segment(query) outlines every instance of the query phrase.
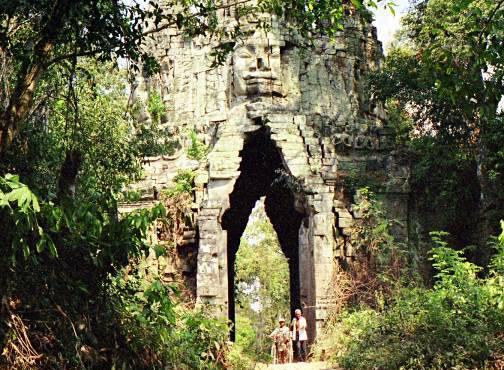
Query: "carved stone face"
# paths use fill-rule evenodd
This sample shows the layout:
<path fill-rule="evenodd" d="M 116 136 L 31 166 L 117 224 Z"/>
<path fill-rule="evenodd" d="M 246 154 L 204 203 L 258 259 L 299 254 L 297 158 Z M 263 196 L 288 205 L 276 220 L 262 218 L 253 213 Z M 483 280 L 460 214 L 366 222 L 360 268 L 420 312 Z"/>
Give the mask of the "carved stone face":
<path fill-rule="evenodd" d="M 282 95 L 281 76 L 281 68 L 280 47 L 268 44 L 267 40 L 259 40 L 255 39 L 238 47 L 233 54 L 233 89 L 235 97 L 244 96 L 261 96 Z"/>

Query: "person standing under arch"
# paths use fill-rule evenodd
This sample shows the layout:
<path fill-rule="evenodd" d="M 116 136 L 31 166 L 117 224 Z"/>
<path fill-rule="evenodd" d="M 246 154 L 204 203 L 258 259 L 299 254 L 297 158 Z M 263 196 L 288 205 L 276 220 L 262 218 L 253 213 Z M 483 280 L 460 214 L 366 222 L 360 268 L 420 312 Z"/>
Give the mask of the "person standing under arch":
<path fill-rule="evenodd" d="M 287 363 L 288 355 L 289 351 L 288 346 L 290 341 L 289 332 L 289 328 L 285 324 L 285 318 L 279 318 L 279 326 L 270 334 L 270 338 L 274 339 L 275 344 L 278 363 L 283 364 Z"/>
<path fill-rule="evenodd" d="M 291 334 L 293 341 L 296 361 L 301 362 L 305 362 L 307 358 L 307 342 L 308 338 L 307 333 L 307 324 L 306 320 L 302 315 L 301 309 L 295 309 L 295 316 L 291 323 Z"/>

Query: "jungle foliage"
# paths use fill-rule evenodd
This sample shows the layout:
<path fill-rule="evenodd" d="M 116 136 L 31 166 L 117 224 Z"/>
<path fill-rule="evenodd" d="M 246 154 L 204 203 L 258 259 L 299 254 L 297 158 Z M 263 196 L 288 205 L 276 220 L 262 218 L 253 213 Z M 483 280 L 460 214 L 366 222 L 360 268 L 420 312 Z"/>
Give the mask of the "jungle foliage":
<path fill-rule="evenodd" d="M 498 233 L 498 220 L 503 218 L 504 192 L 504 178 L 501 168 L 503 162 L 503 117 L 498 105 L 503 95 L 504 48 L 501 42 L 504 17 L 504 2 L 489 0 L 454 1 L 422 0 L 415 1 L 403 20 L 403 26 L 385 60 L 382 70 L 369 77 L 370 87 L 376 96 L 386 102 L 391 114 L 391 121 L 398 134 L 398 141 L 407 147 L 411 155 L 412 193 L 417 194 L 414 205 L 422 215 L 439 214 L 439 219 L 433 217 L 432 228 L 436 224 L 451 234 L 455 244 L 463 246 L 477 244 L 481 250 L 480 263 L 487 263 L 491 252 L 486 246 L 487 236 Z M 469 212 L 474 214 L 474 221 L 459 216 Z"/>
<path fill-rule="evenodd" d="M 183 305 L 179 286 L 163 282 L 159 275 L 144 269 L 145 259 L 169 253 L 168 248 L 149 245 L 147 234 L 154 220 L 165 220 L 164 231 L 176 245 L 185 210 L 193 186 L 194 172 L 181 172 L 172 187 L 161 194 L 162 205 L 118 217 L 118 199 L 138 198 L 142 194 L 122 194 L 126 186 L 140 177 L 143 156 L 170 154 L 174 145 L 160 127 L 165 114 L 162 99 L 152 93 L 146 108 L 153 120 L 138 123 L 126 93 L 133 72 L 155 73 L 160 66 L 142 47 L 149 34 L 175 24 L 191 36 L 210 35 L 221 43 L 214 56 L 218 64 L 246 32 L 239 27 L 229 31 L 216 21 L 218 12 L 232 6 L 233 2 L 174 1 L 166 11 L 153 2 L 146 9 L 134 1 L 0 0 L 0 366 L 14 369 L 109 368 L 224 368 L 235 360 L 250 359 L 269 348 L 263 335 L 275 326 L 279 314 L 287 316 L 288 268 L 280 262 L 282 255 L 269 247 L 275 243 L 271 227 L 258 226 L 255 232 L 265 235 L 257 247 L 267 263 L 258 264 L 249 247 L 242 247 L 246 267 L 237 271 L 238 295 L 246 315 L 237 314 L 238 344 L 230 351 L 227 344 L 228 323 L 211 318 L 209 312 Z M 390 53 L 381 72 L 370 79 L 370 87 L 377 98 L 386 100 L 401 143 L 410 147 L 413 191 L 440 211 L 454 237 L 474 232 L 457 218 L 478 203 L 485 222 L 495 229 L 503 208 L 504 121 L 496 107 L 503 92 L 503 60 L 504 0 L 417 0 L 406 19 L 402 41 Z M 389 229 L 393 227 L 367 192 L 359 193 L 363 223 L 356 232 L 364 258 L 353 276 L 341 272 L 335 294 L 350 306 L 334 322 L 328 340 L 336 361 L 347 368 L 414 369 L 502 368 L 503 356 L 504 235 L 494 242 L 491 261 L 481 269 L 450 248 L 437 234 L 431 258 L 436 275 L 431 289 L 418 280 L 415 251 L 395 243 Z M 308 40 L 315 34 L 335 35 L 351 6 L 376 5 L 375 1 L 346 0 L 314 1 L 265 0 L 240 10 L 241 14 L 270 11 L 289 17 L 289 24 Z M 207 150 L 193 133 L 188 156 L 203 159 Z M 261 300 L 263 323 L 249 308 L 252 300 Z M 128 60 L 129 71 L 118 71 L 117 58 Z M 255 287 L 259 275 L 259 289 L 250 291 L 242 287 Z"/>
<path fill-rule="evenodd" d="M 217 64 L 245 33 L 238 24 L 235 29 L 225 29 L 217 20 L 218 12 L 241 3 L 227 2 L 174 1 L 161 8 L 154 0 L 145 7 L 138 2 L 50 0 L 36 1 L 0 1 L 0 246 L 0 282 L 1 308 L 0 319 L 1 366 L 12 368 L 156 368 L 162 366 L 201 368 L 225 366 L 227 324 L 178 303 L 176 289 L 142 273 L 141 262 L 151 254 L 147 241 L 147 232 L 154 219 L 165 218 L 164 233 L 176 236 L 182 222 L 167 217 L 185 217 L 180 205 L 188 203 L 186 193 L 192 189 L 193 173 L 180 173 L 175 182 L 175 187 L 161 194 L 163 205 L 126 215 L 118 215 L 118 199 L 138 199 L 143 194 L 121 193 L 128 184 L 142 176 L 141 165 L 143 156 L 170 154 L 174 145 L 160 127 L 164 117 L 164 103 L 152 93 L 146 107 L 152 119 L 138 123 L 126 92 L 133 72 L 156 73 L 160 65 L 143 49 L 144 41 L 155 32 L 175 24 L 189 36 L 207 35 L 221 42 L 214 55 Z M 305 35 L 321 31 L 330 33 L 341 28 L 347 1 L 300 2 L 268 0 L 253 6 L 240 6 L 240 15 L 268 11 L 286 15 L 293 21 L 289 24 Z M 189 156 L 200 159 L 207 153 L 194 134 Z M 127 72 L 118 71 L 117 60 L 127 60 Z M 354 0 L 352 6 L 359 7 L 364 3 Z M 156 255 L 163 255 L 161 248 L 155 248 Z"/>
<path fill-rule="evenodd" d="M 143 48 L 145 39 L 155 32 L 175 24 L 190 37 L 208 35 L 221 43 L 214 56 L 218 64 L 239 38 L 246 35 L 239 25 L 230 31 L 217 22 L 217 13 L 239 4 L 240 15 L 268 11 L 289 17 L 291 26 L 307 37 L 319 33 L 333 34 L 340 28 L 350 3 L 341 0 L 300 2 L 267 0 L 252 6 L 232 2 L 173 1 L 162 8 L 154 1 L 143 7 L 139 2 L 46 0 L 27 1 L 0 1 L 0 270 L 1 309 L 0 314 L 1 368 L 158 368 L 164 366 L 183 368 L 225 367 L 227 324 L 211 318 L 208 313 L 183 306 L 178 297 L 178 287 L 162 283 L 158 276 L 146 274 L 140 266 L 153 252 L 149 247 L 147 233 L 155 218 L 165 220 L 162 233 L 176 237 L 185 221 L 183 208 L 188 202 L 194 174 L 180 173 L 172 189 L 160 194 L 163 205 L 125 215 L 118 215 L 118 200 L 139 199 L 143 194 L 123 191 L 128 184 L 142 177 L 141 163 L 144 156 L 170 154 L 176 143 L 172 143 L 161 128 L 165 115 L 163 101 L 152 93 L 145 108 L 152 120 L 136 120 L 137 107 L 131 105 L 126 89 L 134 73 L 156 73 L 160 66 Z M 201 159 L 207 151 L 193 134 L 190 157 Z M 117 64 L 119 59 L 126 61 L 127 71 L 119 71 Z M 154 255 L 159 256 L 170 252 L 154 246 Z M 353 7 L 360 8 L 364 2 L 352 0 Z M 375 1 L 365 1 L 366 5 L 376 5 Z"/>
<path fill-rule="evenodd" d="M 433 247 L 429 257 L 435 269 L 435 283 L 432 289 L 416 285 L 403 287 L 376 309 L 363 306 L 358 309 L 348 309 L 332 324 L 322 345 L 343 368 L 354 369 L 499 369 L 504 363 L 504 313 L 504 278 L 502 262 L 504 257 L 504 231 L 493 244 L 495 254 L 491 261 L 488 275 L 480 277 L 481 267 L 467 261 L 462 252 L 449 247 L 443 240 L 444 233 L 433 233 Z"/>
<path fill-rule="evenodd" d="M 413 210 L 426 230 L 432 231 L 427 262 L 423 258 L 426 246 L 422 240 L 412 238 L 409 245 L 402 246 L 391 236 L 382 248 L 370 249 L 372 238 L 364 243 L 364 271 L 342 272 L 337 276 L 336 296 L 353 298 L 334 315 L 328 331 L 317 347 L 319 352 L 323 349 L 343 368 L 354 369 L 500 369 L 504 363 L 503 270 L 504 230 L 497 239 L 490 235 L 498 233 L 499 219 L 503 218 L 503 180 L 501 168 L 504 161 L 502 136 L 504 132 L 502 113 L 497 106 L 504 92 L 503 75 L 504 50 L 502 42 L 504 18 L 504 1 L 487 0 L 447 1 L 419 0 L 414 2 L 403 20 L 403 26 L 380 71 L 368 77 L 374 95 L 387 102 L 391 125 L 396 129 L 396 142 L 410 155 Z M 379 203 L 370 207 L 361 238 L 390 223 L 381 217 Z M 427 265 L 432 270 L 422 274 L 421 265 Z M 386 236 L 389 229 L 383 228 L 377 235 Z M 356 275 L 362 283 L 356 287 L 354 283 Z M 365 301 L 362 292 L 372 291 Z"/>
<path fill-rule="evenodd" d="M 112 64 L 83 59 L 77 63 L 70 75 L 63 69 L 58 69 L 44 85 L 52 93 L 43 103 L 44 109 L 26 122 L 10 148 L 6 151 L 0 166 L 6 175 L 0 178 L 0 269 L 5 272 L 0 275 L 1 309 L 0 340 L 2 351 L 0 366 L 14 369 L 45 368 L 154 368 L 170 364 L 184 369 L 224 367 L 228 328 L 226 323 L 211 318 L 208 314 L 179 304 L 178 287 L 160 283 L 158 276 L 148 276 L 138 266 L 152 253 L 164 254 L 168 252 L 149 244 L 148 232 L 155 221 L 163 224 L 161 231 L 172 237 L 175 244 L 184 215 L 181 208 L 192 188 L 193 173 L 183 173 L 176 178 L 172 202 L 167 200 L 155 207 L 119 216 L 117 211 L 119 199 L 128 199 L 132 194 L 120 195 L 126 185 L 140 177 L 144 146 L 150 146 L 142 133 L 149 128 L 138 127 L 128 106 L 125 75 Z M 157 141 L 159 133 L 153 129 L 149 134 L 149 140 Z M 167 351 L 172 345 L 184 351 L 184 357 L 175 351 Z"/>
<path fill-rule="evenodd" d="M 242 357 L 251 363 L 261 360 L 268 361 L 272 342 L 268 336 L 278 324 L 278 317 L 284 317 L 289 323 L 290 313 L 290 290 L 288 261 L 282 251 L 275 231 L 265 212 L 263 201 L 258 201 L 250 217 L 249 222 L 240 241 L 240 245 L 236 258 L 235 292 L 236 312 L 236 335 L 235 352 L 240 352 Z"/>

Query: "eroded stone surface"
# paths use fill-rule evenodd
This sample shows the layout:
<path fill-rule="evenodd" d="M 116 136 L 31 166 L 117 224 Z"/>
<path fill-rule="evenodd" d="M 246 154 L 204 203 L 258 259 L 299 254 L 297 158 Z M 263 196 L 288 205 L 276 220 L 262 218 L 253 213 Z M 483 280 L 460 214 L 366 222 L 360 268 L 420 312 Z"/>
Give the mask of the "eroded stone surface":
<path fill-rule="evenodd" d="M 135 99 L 145 105 L 149 94 L 156 92 L 161 96 L 167 112 L 162 124 L 181 142 L 181 148 L 174 158 L 163 157 L 148 159 L 146 163 L 146 178 L 138 185 L 148 193 L 154 185 L 159 189 L 167 186 L 180 169 L 197 169 L 194 196 L 198 231 L 197 283 L 196 294 L 198 302 L 220 305 L 226 310 L 229 303 L 228 231 L 222 228 L 222 217 L 231 206 L 230 197 L 241 174 L 242 151 L 253 133 L 264 130 L 280 155 L 282 170 L 294 180 L 296 186 L 289 188 L 295 199 L 295 209 L 303 215 L 304 220 L 299 228 L 297 248 L 300 282 L 298 297 L 308 320 L 314 323 L 311 335 L 312 340 L 331 306 L 331 284 L 335 262 L 344 261 L 351 262 L 356 252 L 352 239 L 352 225 L 361 217 L 352 208 L 352 198 L 344 182 L 351 176 L 369 176 L 377 182 L 385 199 L 390 199 L 395 215 L 406 223 L 409 170 L 400 160 L 400 153 L 395 150 L 382 106 L 371 99 L 362 86 L 362 76 L 380 65 L 381 46 L 376 37 L 376 30 L 357 16 L 352 16 L 333 42 L 322 38 L 309 50 L 297 47 L 296 38 L 278 26 L 267 32 L 259 29 L 249 38 L 239 43 L 225 65 L 212 68 L 210 54 L 212 46 L 208 39 L 188 40 L 175 28 L 169 28 L 156 35 L 151 47 L 161 62 L 161 73 L 149 79 L 139 74 L 136 82 Z M 210 150 L 205 159 L 197 163 L 187 160 L 188 134 L 193 129 Z M 139 119 L 150 120 L 147 110 L 142 109 Z"/>

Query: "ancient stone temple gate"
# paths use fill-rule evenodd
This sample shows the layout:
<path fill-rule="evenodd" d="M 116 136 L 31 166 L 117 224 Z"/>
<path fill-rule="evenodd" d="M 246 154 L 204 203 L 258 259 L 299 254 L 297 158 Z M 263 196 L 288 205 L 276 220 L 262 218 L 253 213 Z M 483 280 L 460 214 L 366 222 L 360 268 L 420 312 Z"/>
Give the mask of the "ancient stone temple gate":
<path fill-rule="evenodd" d="M 291 308 L 302 307 L 311 325 L 313 340 L 333 302 L 331 297 L 333 272 L 338 263 L 350 263 L 357 252 L 352 237 L 352 226 L 358 215 L 352 208 L 353 200 L 348 178 L 371 176 L 377 184 L 382 197 L 394 212 L 394 217 L 407 223 L 408 170 L 400 162 L 392 143 L 391 132 L 380 104 L 373 101 L 363 87 L 362 76 L 378 67 L 382 52 L 374 28 L 357 15 L 348 16 L 345 29 L 334 40 L 318 39 L 313 48 L 305 49 L 298 46 L 295 35 L 290 34 L 273 18 L 271 31 L 258 30 L 249 38 L 240 42 L 224 66 L 212 67 L 211 42 L 204 39 L 188 40 L 174 27 L 159 32 L 151 46 L 161 62 L 161 74 L 151 78 L 138 76 L 135 100 L 145 103 L 154 92 L 161 97 L 167 112 L 161 121 L 167 132 L 181 144 L 176 156 L 151 157 L 145 167 L 146 177 L 141 185 L 147 198 L 156 189 L 164 188 L 181 168 L 195 169 L 194 211 L 197 221 L 197 261 L 195 273 L 197 302 L 216 305 L 234 319 L 234 261 L 240 238 L 256 200 L 265 195 L 266 211 L 278 235 L 283 250 L 290 262 Z M 199 162 L 187 159 L 187 147 L 191 145 L 190 132 L 195 133 L 208 147 L 207 157 Z M 234 14 L 227 9 L 221 16 L 232 23 Z M 150 118 L 146 108 L 140 117 L 148 122 Z M 248 20 L 249 27 L 256 27 L 255 20 Z"/>

